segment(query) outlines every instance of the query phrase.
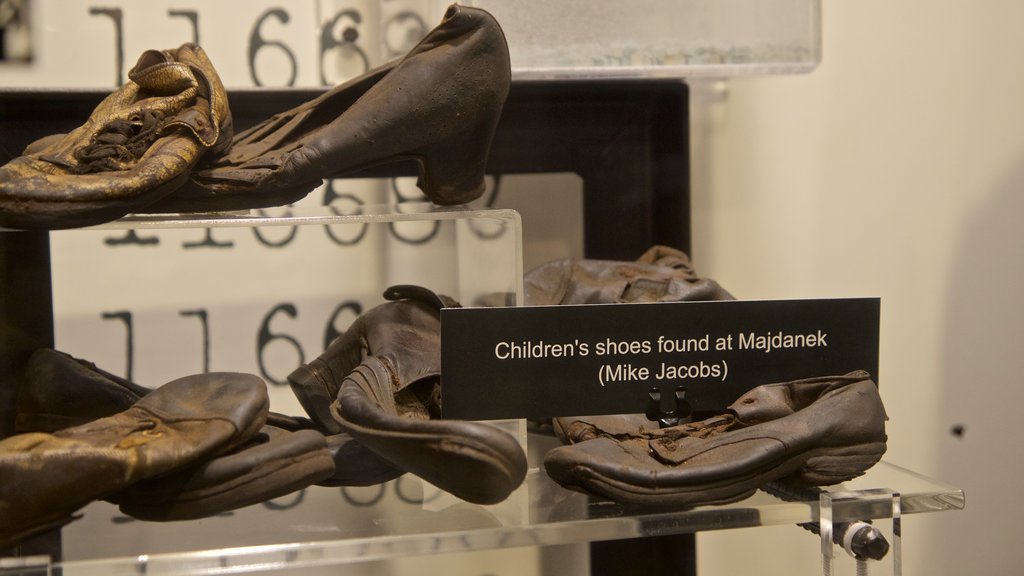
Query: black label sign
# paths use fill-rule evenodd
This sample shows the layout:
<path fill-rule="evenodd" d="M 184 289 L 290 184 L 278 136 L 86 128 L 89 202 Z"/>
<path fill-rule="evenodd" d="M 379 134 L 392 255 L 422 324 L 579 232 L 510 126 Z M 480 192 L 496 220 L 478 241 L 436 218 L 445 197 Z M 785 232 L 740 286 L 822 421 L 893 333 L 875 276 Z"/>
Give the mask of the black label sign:
<path fill-rule="evenodd" d="M 493 308 L 451 308 L 442 310 L 442 417 L 475 420 L 631 413 L 645 413 L 651 389 L 659 389 L 663 398 L 674 398 L 676 390 L 685 388 L 685 398 L 695 411 L 722 410 L 754 386 L 809 377 L 844 374 L 854 370 L 867 370 L 877 381 L 880 303 L 878 298 L 853 299 L 693 302 Z"/>

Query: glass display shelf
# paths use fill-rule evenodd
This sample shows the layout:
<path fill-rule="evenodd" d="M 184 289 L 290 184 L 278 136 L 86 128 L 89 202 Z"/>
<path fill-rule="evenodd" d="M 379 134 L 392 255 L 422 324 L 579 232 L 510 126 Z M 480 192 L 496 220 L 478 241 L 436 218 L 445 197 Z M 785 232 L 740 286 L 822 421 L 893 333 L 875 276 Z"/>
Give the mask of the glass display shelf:
<path fill-rule="evenodd" d="M 591 0 L 471 0 L 465 3 L 490 11 L 501 24 L 508 40 L 513 79 L 693 77 L 807 73 L 821 62 L 821 0 L 657 0 L 653 1 Z M 443 0 L 435 0 L 433 12 L 442 9 Z"/>
<path fill-rule="evenodd" d="M 534 463 L 525 482 L 506 502 L 493 506 L 478 506 L 459 501 L 409 475 L 380 486 L 357 488 L 310 487 L 302 492 L 207 519 L 173 523 L 140 522 L 122 515 L 111 505 L 100 501 L 85 508 L 81 519 L 63 528 L 63 561 L 48 567 L 56 574 L 177 574 L 188 575 L 256 572 L 373 561 L 408 556 L 526 546 L 544 546 L 689 533 L 701 531 L 816 522 L 819 499 L 787 501 L 761 491 L 741 502 L 673 511 L 638 511 L 559 487 Z M 902 495 L 902 515 L 963 509 L 965 496 L 961 490 L 887 462 L 880 462 L 862 477 L 828 489 L 833 492 L 885 487 Z M 886 518 L 892 510 L 873 501 L 853 501 L 833 510 L 833 522 Z M 31 558 L 9 560 L 6 574 L 31 575 Z M 26 566 L 16 570 L 15 561 Z"/>
<path fill-rule="evenodd" d="M 313 206 L 244 210 L 224 212 L 168 214 L 131 214 L 111 222 L 77 229 L 82 230 L 198 228 L 221 227 L 252 227 L 273 226 L 371 224 L 408 221 L 445 221 L 458 220 L 486 222 L 493 225 L 511 228 L 514 236 L 519 234 L 521 227 L 519 215 L 515 210 L 478 207 L 470 205 L 442 206 L 427 202 L 405 202 L 394 204 L 360 204 L 343 210 L 332 206 Z"/>
<path fill-rule="evenodd" d="M 382 303 L 388 286 L 414 284 L 454 298 L 463 305 L 513 305 L 523 300 L 521 220 L 517 211 L 473 206 L 441 207 L 428 203 L 358 204 L 340 197 L 331 206 L 299 206 L 226 213 L 163 215 L 134 214 L 99 226 L 49 232 L 54 348 L 93 362 L 151 389 L 182 376 L 207 370 L 252 373 L 267 381 L 273 411 L 296 414 L 305 412 L 285 380 L 298 364 L 315 359 L 360 313 Z"/>

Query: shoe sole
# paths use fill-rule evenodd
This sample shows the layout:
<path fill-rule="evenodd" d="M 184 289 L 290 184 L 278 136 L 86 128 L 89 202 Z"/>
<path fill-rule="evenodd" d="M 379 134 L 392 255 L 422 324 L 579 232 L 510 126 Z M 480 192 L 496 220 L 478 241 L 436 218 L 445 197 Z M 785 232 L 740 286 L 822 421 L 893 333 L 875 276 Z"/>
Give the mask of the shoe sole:
<path fill-rule="evenodd" d="M 563 470 L 559 467 L 548 467 L 549 475 L 565 487 L 606 497 L 620 503 L 645 507 L 687 507 L 730 503 L 745 499 L 766 483 L 774 481 L 786 481 L 794 484 L 818 486 L 836 484 L 859 476 L 880 460 L 886 449 L 886 442 L 874 442 L 843 447 L 826 447 L 810 450 L 781 461 L 774 461 L 740 475 L 723 478 L 718 481 L 695 485 L 645 486 L 628 483 L 601 473 L 583 464 L 576 464 Z"/>

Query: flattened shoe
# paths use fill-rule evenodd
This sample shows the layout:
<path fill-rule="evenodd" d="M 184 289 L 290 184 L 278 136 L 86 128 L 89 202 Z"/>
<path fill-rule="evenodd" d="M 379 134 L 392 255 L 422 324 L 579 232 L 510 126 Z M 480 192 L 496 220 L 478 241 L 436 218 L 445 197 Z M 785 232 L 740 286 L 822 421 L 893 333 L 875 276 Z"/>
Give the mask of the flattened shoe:
<path fill-rule="evenodd" d="M 91 362 L 51 349 L 38 349 L 29 358 L 26 381 L 20 383 L 17 400 L 16 432 L 52 432 L 115 414 L 128 408 L 148 394 L 151 390 L 103 370 Z M 299 446 L 299 440 L 286 438 L 283 432 L 316 431 L 318 435 L 329 434 L 324 441 L 333 463 L 331 475 L 320 476 L 317 468 L 310 468 L 309 477 L 317 476 L 315 483 L 327 486 L 359 486 L 374 485 L 394 479 L 403 474 L 354 441 L 348 434 L 341 433 L 334 420 L 329 420 L 334 433 L 326 431 L 308 418 L 268 412 L 266 416 L 267 427 L 273 427 L 282 432 L 267 439 L 281 446 Z M 249 462 L 256 455 L 270 456 L 277 453 L 265 446 L 250 453 Z"/>
<path fill-rule="evenodd" d="M 265 425 L 250 442 L 236 450 L 174 473 L 138 482 L 106 499 L 117 504 L 123 513 L 141 520 L 160 521 L 187 520 L 207 517 L 285 495 L 334 475 L 334 462 L 323 435 L 313 430 L 288 431 Z"/>
<path fill-rule="evenodd" d="M 396 286 L 385 291 L 386 302 L 366 312 L 315 361 L 296 370 L 289 379 L 299 398 L 337 397 L 328 410 L 337 424 L 360 443 L 397 468 L 409 472 L 458 497 L 473 503 L 492 504 L 504 500 L 525 478 L 526 458 L 520 445 L 512 436 L 488 424 L 453 420 L 437 420 L 440 415 L 440 308 L 458 305 L 451 299 L 416 286 Z"/>
<path fill-rule="evenodd" d="M 876 386 L 867 373 L 860 370 L 843 376 L 814 378 L 759 386 L 740 397 L 725 414 L 704 421 L 660 429 L 628 429 L 616 420 L 606 431 L 599 419 L 560 419 L 564 437 L 573 444 L 553 449 L 545 457 L 545 467 L 550 477 L 567 488 L 602 496 L 624 504 L 661 507 L 683 507 L 731 502 L 743 499 L 767 482 L 780 481 L 800 485 L 832 485 L 861 475 L 881 458 L 886 449 L 885 412 Z"/>
<path fill-rule="evenodd" d="M 404 57 L 338 86 L 314 100 L 277 115 L 237 135 L 229 150 L 196 172 L 184 187 L 154 206 L 153 211 L 170 212 L 248 209 L 284 205 L 302 198 L 328 177 L 400 160 L 415 160 L 419 167 L 419 186 L 432 202 L 448 205 L 469 202 L 483 194 L 485 169 L 491 142 L 509 90 L 511 76 L 508 49 L 502 29 L 490 14 L 477 8 L 450 5 L 441 22 Z"/>
<path fill-rule="evenodd" d="M 527 305 L 594 304 L 717 300 L 733 300 L 733 296 L 714 281 L 697 275 L 686 254 L 674 248 L 657 245 L 650 248 L 634 262 L 586 259 L 563 259 L 544 264 L 528 272 L 524 278 L 525 300 Z"/>
<path fill-rule="evenodd" d="M 178 379 L 164 385 L 123 412 L 51 434 L 41 433 L 20 434 L 0 441 L 0 544 L 0 548 L 8 547 L 23 539 L 70 522 L 78 509 L 96 499 L 105 497 L 133 483 L 170 472 L 229 450 L 249 440 L 264 425 L 268 404 L 266 384 L 256 376 L 230 373 L 212 373 Z"/>
<path fill-rule="evenodd" d="M 62 229 L 102 223 L 141 210 L 180 187 L 203 154 L 224 149 L 232 139 L 232 124 L 226 94 L 213 65 L 199 46 L 187 42 L 175 50 L 146 50 L 129 73 L 129 81 L 102 101 L 84 125 L 65 135 L 46 137 L 29 146 L 27 153 L 0 167 L 0 227 L 20 229 Z"/>

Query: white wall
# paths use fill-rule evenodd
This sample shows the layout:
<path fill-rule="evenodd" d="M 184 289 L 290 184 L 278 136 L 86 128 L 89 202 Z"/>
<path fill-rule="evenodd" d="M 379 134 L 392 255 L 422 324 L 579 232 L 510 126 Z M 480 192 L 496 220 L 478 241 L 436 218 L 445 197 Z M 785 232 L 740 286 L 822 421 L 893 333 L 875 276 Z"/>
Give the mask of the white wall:
<path fill-rule="evenodd" d="M 1024 509 L 1016 496 L 1024 461 L 1016 425 L 1022 400 L 1024 308 L 1019 301 L 1024 278 L 1024 236 L 1017 222 L 1024 216 L 1024 6 L 1019 0 L 914 0 L 903 2 L 865 0 L 827 3 L 823 8 L 824 61 L 808 76 L 734 79 L 724 84 L 694 83 L 694 258 L 700 270 L 743 298 L 877 296 L 882 297 L 881 388 L 890 418 L 888 460 L 964 488 L 967 499 L 966 511 L 910 516 L 903 521 L 905 574 L 1022 574 L 1017 546 L 1024 533 L 1015 514 Z M 816 541 L 796 527 L 700 535 L 699 574 L 814 574 Z M 949 432 L 956 423 L 965 427 L 961 438 Z"/>

